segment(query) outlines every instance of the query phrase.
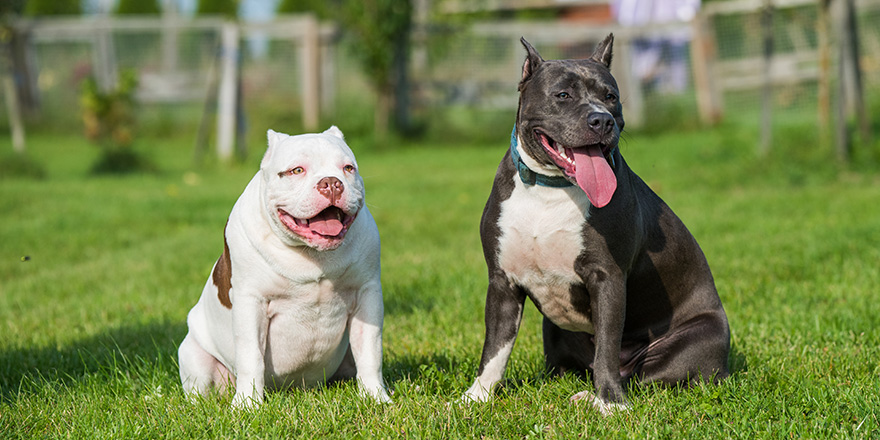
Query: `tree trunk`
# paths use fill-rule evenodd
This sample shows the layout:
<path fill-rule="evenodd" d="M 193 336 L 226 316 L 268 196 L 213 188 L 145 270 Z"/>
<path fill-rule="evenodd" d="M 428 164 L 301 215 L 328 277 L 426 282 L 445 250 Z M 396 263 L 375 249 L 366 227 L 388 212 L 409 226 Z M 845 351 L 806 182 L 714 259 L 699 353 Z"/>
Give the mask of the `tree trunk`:
<path fill-rule="evenodd" d="M 376 139 L 383 140 L 387 138 L 389 127 L 389 117 L 391 110 L 391 106 L 393 98 L 393 88 L 387 85 L 378 87 L 377 98 L 377 103 L 374 115 L 374 131 Z"/>
<path fill-rule="evenodd" d="M 392 82 L 394 123 L 396 131 L 402 133 L 409 133 L 411 130 L 411 126 L 409 98 L 409 76 L 408 72 L 409 62 L 409 33 L 406 38 L 400 38 L 395 41 L 394 46 L 392 73 L 393 77 Z"/>

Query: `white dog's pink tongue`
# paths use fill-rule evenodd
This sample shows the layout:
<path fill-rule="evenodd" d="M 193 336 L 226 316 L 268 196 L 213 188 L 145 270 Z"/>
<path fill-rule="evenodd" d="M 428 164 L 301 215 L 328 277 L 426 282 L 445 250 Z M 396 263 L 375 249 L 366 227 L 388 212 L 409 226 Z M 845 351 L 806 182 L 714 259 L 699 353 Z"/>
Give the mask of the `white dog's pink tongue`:
<path fill-rule="evenodd" d="M 343 231 L 343 224 L 331 210 L 326 210 L 309 220 L 309 228 L 316 233 L 327 236 L 337 236 Z"/>
<path fill-rule="evenodd" d="M 606 206 L 610 201 L 616 189 L 617 183 L 616 176 L 604 156 L 600 146 L 596 145 L 581 149 L 568 149 L 567 153 L 574 158 L 576 168 L 575 173 L 576 180 L 579 186 L 587 195 L 591 203 L 598 208 Z"/>

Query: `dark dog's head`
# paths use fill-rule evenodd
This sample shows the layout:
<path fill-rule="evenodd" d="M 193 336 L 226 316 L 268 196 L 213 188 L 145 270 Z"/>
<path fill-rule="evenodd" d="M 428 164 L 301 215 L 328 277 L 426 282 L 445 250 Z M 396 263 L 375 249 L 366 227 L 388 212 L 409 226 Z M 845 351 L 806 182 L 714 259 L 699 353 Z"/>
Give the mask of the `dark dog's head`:
<path fill-rule="evenodd" d="M 597 47 L 590 58 L 581 60 L 544 60 L 524 38 L 520 40 L 528 52 L 523 68 L 521 81 L 519 85 L 520 101 L 517 118 L 517 132 L 522 150 L 542 169 L 533 170 L 562 174 L 583 189 L 594 206 L 603 207 L 609 202 L 617 186 L 614 155 L 624 123 L 617 84 L 610 71 L 613 37 L 610 33 Z"/>

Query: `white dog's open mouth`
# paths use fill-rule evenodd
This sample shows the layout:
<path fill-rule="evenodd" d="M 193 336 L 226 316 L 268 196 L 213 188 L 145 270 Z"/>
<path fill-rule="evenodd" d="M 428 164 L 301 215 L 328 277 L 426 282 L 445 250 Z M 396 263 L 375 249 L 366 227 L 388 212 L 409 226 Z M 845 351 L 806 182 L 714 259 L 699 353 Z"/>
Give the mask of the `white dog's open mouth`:
<path fill-rule="evenodd" d="M 332 242 L 341 241 L 357 215 L 348 215 L 341 209 L 335 206 L 330 206 L 311 218 L 303 219 L 294 217 L 282 209 L 278 208 L 278 214 L 281 221 L 290 231 L 306 240 L 309 243 L 316 241 L 324 241 L 328 240 Z"/>

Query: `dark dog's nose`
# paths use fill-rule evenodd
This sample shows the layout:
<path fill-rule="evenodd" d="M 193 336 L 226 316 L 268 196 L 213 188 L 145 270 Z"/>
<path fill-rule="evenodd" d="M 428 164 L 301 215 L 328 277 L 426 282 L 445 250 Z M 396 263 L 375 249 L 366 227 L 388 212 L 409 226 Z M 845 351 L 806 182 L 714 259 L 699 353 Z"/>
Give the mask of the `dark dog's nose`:
<path fill-rule="evenodd" d="M 591 130 L 600 135 L 605 135 L 611 132 L 614 126 L 614 119 L 610 114 L 606 113 L 593 112 L 588 115 L 587 121 Z"/>
<path fill-rule="evenodd" d="M 333 205 L 339 199 L 344 189 L 343 183 L 337 177 L 324 177 L 317 183 L 316 187 L 317 191 L 329 200 Z"/>

